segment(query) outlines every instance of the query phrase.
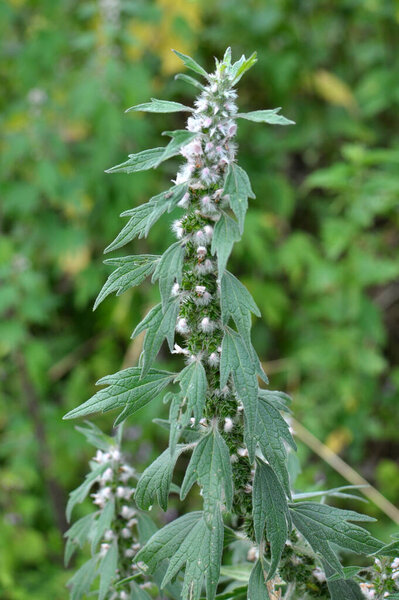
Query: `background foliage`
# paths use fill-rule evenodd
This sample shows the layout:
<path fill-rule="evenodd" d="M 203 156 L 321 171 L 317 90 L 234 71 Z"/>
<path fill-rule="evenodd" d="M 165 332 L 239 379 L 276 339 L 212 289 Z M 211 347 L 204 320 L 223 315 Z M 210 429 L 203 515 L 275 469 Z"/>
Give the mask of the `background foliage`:
<path fill-rule="evenodd" d="M 399 12 L 394 0 L 356 0 L 292 2 L 288 0 L 146 1 L 101 0 L 97 2 L 8 0 L 0 4 L 1 65 L 1 160 L 2 200 L 0 208 L 0 353 L 2 360 L 0 402 L 0 503 L 4 519 L 0 525 L 0 589 L 3 600 L 65 599 L 66 574 L 61 563 L 65 494 L 81 480 L 90 451 L 81 436 L 60 416 L 92 395 L 94 381 L 136 361 L 141 347 L 126 342 L 129 333 L 157 297 L 150 285 L 106 302 L 92 315 L 92 304 L 109 270 L 102 263 L 102 250 L 122 227 L 117 215 L 166 188 L 177 167 L 173 161 L 163 168 L 162 178 L 149 171 L 131 178 L 123 175 L 107 176 L 102 172 L 127 154 L 160 144 L 159 132 L 183 126 L 181 115 L 155 116 L 122 115 L 124 109 L 154 96 L 190 103 L 191 90 L 172 76 L 180 67 L 170 48 L 192 53 L 206 66 L 230 44 L 236 56 L 257 49 L 259 61 L 241 88 L 240 105 L 243 110 L 284 106 L 284 114 L 297 122 L 296 127 L 279 129 L 239 124 L 240 160 L 250 175 L 257 197 L 248 211 L 246 233 L 232 256 L 231 269 L 247 284 L 263 314 L 254 325 L 254 343 L 275 388 L 288 390 L 294 397 L 295 417 L 381 490 L 394 503 L 399 501 L 398 430 L 399 369 L 398 322 L 399 311 L 398 196 L 399 65 L 397 61 Z M 160 403 L 143 411 L 127 431 L 135 465 L 144 465 L 164 448 L 164 439 L 151 419 L 159 415 Z M 324 484 L 332 487 L 345 482 L 301 444 L 302 473 L 297 484 L 303 489 Z M 157 224 L 150 239 L 133 242 L 130 253 L 161 253 L 170 237 L 168 216 Z M 393 530 L 393 524 L 370 504 L 366 510 L 381 520 L 373 533 L 383 537 Z M 101 418 L 97 423 L 109 429 L 113 418 Z M 148 442 L 137 444 L 141 432 Z"/>

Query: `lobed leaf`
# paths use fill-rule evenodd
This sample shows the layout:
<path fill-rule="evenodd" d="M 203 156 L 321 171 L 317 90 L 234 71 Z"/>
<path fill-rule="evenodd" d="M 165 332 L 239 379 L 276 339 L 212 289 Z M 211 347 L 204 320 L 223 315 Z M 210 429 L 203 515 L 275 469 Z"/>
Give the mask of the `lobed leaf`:
<path fill-rule="evenodd" d="M 64 419 L 70 419 L 84 416 L 98 412 L 104 413 L 116 409 L 123 409 L 117 420 L 118 423 L 140 409 L 157 396 L 174 378 L 176 374 L 156 369 L 150 369 L 143 377 L 141 367 L 132 367 L 100 379 L 97 384 L 101 385 L 105 384 L 109 387 L 100 390 L 90 399 L 64 416 Z"/>
<path fill-rule="evenodd" d="M 291 528 L 291 520 L 288 506 L 284 491 L 279 480 L 271 467 L 259 459 L 257 459 L 253 488 L 253 519 L 255 535 L 257 543 L 260 544 L 264 538 L 265 525 L 266 527 L 266 537 L 270 544 L 271 552 L 271 563 L 267 579 L 271 579 L 275 574 Z"/>
<path fill-rule="evenodd" d="M 147 330 L 143 345 L 142 360 L 142 378 L 150 371 L 151 365 L 158 353 L 165 338 L 167 340 L 170 350 L 172 351 L 174 342 L 175 328 L 179 310 L 179 302 L 178 298 L 171 298 L 163 308 L 161 303 L 152 308 L 142 321 L 138 324 L 133 333 L 132 338 L 136 337 L 141 331 Z"/>
<path fill-rule="evenodd" d="M 266 123 L 274 125 L 291 125 L 295 124 L 295 122 L 286 118 L 282 115 L 278 114 L 281 109 L 281 107 L 269 110 L 259 110 L 246 113 L 237 113 L 236 117 L 245 119 L 250 121 Z"/>
<path fill-rule="evenodd" d="M 223 500 L 223 496 L 222 491 L 224 491 L 224 499 L 228 510 L 231 509 L 233 496 L 232 473 L 229 450 L 225 442 L 216 428 L 200 440 L 195 448 L 185 474 L 180 493 L 181 499 L 184 499 L 196 480 L 202 489 L 202 493 L 204 500 L 204 512 L 213 515 L 216 510 L 220 511 L 221 504 Z"/>
<path fill-rule="evenodd" d="M 277 409 L 270 403 L 259 395 L 258 416 L 256 432 L 259 445 L 263 455 L 267 460 L 273 469 L 284 488 L 286 495 L 290 498 L 290 487 L 287 466 L 287 453 L 284 442 L 288 443 L 293 449 L 297 449 L 295 443 L 290 433 L 288 425 Z"/>
<path fill-rule="evenodd" d="M 102 474 L 109 465 L 111 463 L 104 463 L 97 465 L 86 475 L 84 480 L 81 485 L 70 493 L 69 496 L 66 508 L 66 514 L 68 523 L 70 520 L 73 508 L 78 504 L 84 501 L 94 483 L 98 481 Z M 68 418 L 69 413 L 63 418 Z"/>
<path fill-rule="evenodd" d="M 236 389 L 237 395 L 244 407 L 245 421 L 245 441 L 251 462 L 254 460 L 255 450 L 257 420 L 258 408 L 258 388 L 256 372 L 256 365 L 251 351 L 240 334 L 226 326 L 224 332 L 220 364 L 220 387 L 222 388 L 226 385 L 229 375 L 232 374 L 234 384 Z"/>
<path fill-rule="evenodd" d="M 175 451 L 171 453 L 169 448 L 164 451 L 150 466 L 145 469 L 136 486 L 135 499 L 138 507 L 144 510 L 148 510 L 156 498 L 159 505 L 165 512 L 167 509 L 168 499 L 173 473 L 177 459 L 186 450 L 187 446 L 183 444 L 180 444 L 175 447 Z"/>
<path fill-rule="evenodd" d="M 154 255 L 141 255 L 137 256 L 128 256 L 106 260 L 104 263 L 114 265 L 117 267 L 109 276 L 97 297 L 93 309 L 94 311 L 102 301 L 110 294 L 114 292 L 118 296 L 132 287 L 139 285 L 143 280 L 153 272 L 161 257 Z"/>
<path fill-rule="evenodd" d="M 344 576 L 343 570 L 336 553 L 331 544 L 336 545 L 344 549 L 363 554 L 370 554 L 380 549 L 384 544 L 370 535 L 368 531 L 361 527 L 354 524 L 350 521 L 372 521 L 376 519 L 348 510 L 344 510 L 313 502 L 302 502 L 290 505 L 292 519 L 295 525 L 309 543 L 315 552 L 320 554 L 332 570 Z"/>
<path fill-rule="evenodd" d="M 244 285 L 233 275 L 226 270 L 221 277 L 221 293 L 220 298 L 222 318 L 223 324 L 227 324 L 231 317 L 234 321 L 238 330 L 242 337 L 249 340 L 251 324 L 251 312 L 260 317 L 260 312 L 251 295 Z"/>
<path fill-rule="evenodd" d="M 240 233 L 238 225 L 234 219 L 224 213 L 222 213 L 214 228 L 214 233 L 212 238 L 211 251 L 212 255 L 217 255 L 218 269 L 219 273 L 223 273 L 232 250 L 232 248 L 235 242 L 240 240 Z"/>
<path fill-rule="evenodd" d="M 233 85 L 237 83 L 241 78 L 257 61 L 257 53 L 254 51 L 248 59 L 243 55 L 240 59 L 233 64 L 230 71 Z"/>
<path fill-rule="evenodd" d="M 117 541 L 118 540 L 114 539 L 110 546 L 108 550 L 101 560 L 99 567 L 100 579 L 100 586 L 99 591 L 98 600 L 105 600 L 106 597 L 113 579 L 114 579 L 118 565 L 118 548 Z"/>
<path fill-rule="evenodd" d="M 147 236 L 151 227 L 166 211 L 171 212 L 182 198 L 188 189 L 187 183 L 182 183 L 171 188 L 155 196 L 147 203 L 122 213 L 121 216 L 127 216 L 131 217 L 129 221 L 110 245 L 103 251 L 106 253 L 119 248 L 125 245 L 136 237 L 141 238 Z"/>
<path fill-rule="evenodd" d="M 138 111 L 156 113 L 170 113 L 186 111 L 191 112 L 192 108 L 186 106 L 178 102 L 162 100 L 151 98 L 150 102 L 140 104 L 129 108 L 125 111 L 126 113 L 134 111 Z"/>
<path fill-rule="evenodd" d="M 129 174 L 135 172 L 147 170 L 153 168 L 159 164 L 159 160 L 166 148 L 161 147 L 157 147 L 159 148 L 148 149 L 135 154 L 130 154 L 127 161 L 105 170 L 106 173 L 117 173 L 124 172 Z"/>
<path fill-rule="evenodd" d="M 182 400 L 182 404 L 187 403 L 186 418 L 187 420 L 192 413 L 196 422 L 198 422 L 202 417 L 205 404 L 206 393 L 208 386 L 205 369 L 200 361 L 196 360 L 185 367 L 174 380 L 179 383 L 183 397 Z"/>
<path fill-rule="evenodd" d="M 248 206 L 248 198 L 255 198 L 247 173 L 239 166 L 233 163 L 229 165 L 224 185 L 224 193 L 229 195 L 229 200 L 230 206 L 238 220 L 240 233 L 242 234 L 243 230 L 245 217 Z"/>
<path fill-rule="evenodd" d="M 67 586 L 71 588 L 71 600 L 79 600 L 89 592 L 92 583 L 97 575 L 96 572 L 97 557 L 94 557 L 82 565 L 69 581 L 68 580 Z"/>
<path fill-rule="evenodd" d="M 101 511 L 99 517 L 93 525 L 91 550 L 93 555 L 95 552 L 98 544 L 103 537 L 106 530 L 110 529 L 112 521 L 115 515 L 115 500 L 112 496 L 108 501 L 105 506 Z"/>
<path fill-rule="evenodd" d="M 161 257 L 157 264 L 152 278 L 152 282 L 159 280 L 159 287 L 163 306 L 166 306 L 169 299 L 174 282 L 181 284 L 183 263 L 185 252 L 180 240 L 170 246 Z"/>
<path fill-rule="evenodd" d="M 95 519 L 97 517 L 97 513 L 93 512 L 81 518 L 77 521 L 68 529 L 64 535 L 67 539 L 65 547 L 65 553 L 64 560 L 65 566 L 68 566 L 70 559 L 75 551 L 76 547 L 82 548 L 92 531 L 92 527 Z"/>

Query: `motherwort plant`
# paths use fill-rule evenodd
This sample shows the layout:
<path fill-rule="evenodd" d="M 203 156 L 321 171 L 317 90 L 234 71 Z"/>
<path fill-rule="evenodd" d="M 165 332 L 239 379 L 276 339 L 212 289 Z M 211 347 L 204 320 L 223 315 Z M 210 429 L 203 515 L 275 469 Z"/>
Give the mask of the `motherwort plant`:
<path fill-rule="evenodd" d="M 163 132 L 171 139 L 167 145 L 130 155 L 127 161 L 106 171 L 110 173 L 131 173 L 156 167 L 167 159 L 180 154 L 185 159 L 170 189 L 157 195 L 147 203 L 121 214 L 129 220 L 107 251 L 118 249 L 137 237 L 146 237 L 152 225 L 166 212 L 181 211 L 172 226 L 177 240 L 161 256 L 145 255 L 109 259 L 105 262 L 115 267 L 96 300 L 96 306 L 111 292 L 121 293 L 152 275 L 152 281 L 158 281 L 161 299 L 136 328 L 132 337 L 146 331 L 139 365 L 108 376 L 98 382 L 105 386 L 84 404 L 68 413 L 66 419 L 119 409 L 116 427 L 165 391 L 164 401 L 169 403 L 169 420 L 161 422 L 169 431 L 169 447 L 143 472 L 133 490 L 111 451 L 100 455 L 82 492 L 76 494 L 72 502 L 81 501 L 94 481 L 99 486 L 93 497 L 101 513 L 89 519 L 93 548 L 101 548 L 85 571 L 85 592 L 100 572 L 100 598 L 141 598 L 150 579 L 169 596 L 195 600 L 204 594 L 211 600 L 223 589 L 222 598 L 247 597 L 251 600 L 286 598 L 333 598 L 337 600 L 363 599 L 361 588 L 349 579 L 337 555 L 338 547 L 357 553 L 381 553 L 383 545 L 355 522 L 372 520 L 354 512 L 310 501 L 311 495 L 293 495 L 287 465 L 288 452 L 295 451 L 295 443 L 283 414 L 288 412 L 286 394 L 264 388 L 269 383 L 251 342 L 251 313 L 260 317 L 255 301 L 241 282 L 226 267 L 233 246 L 242 236 L 249 198 L 255 198 L 247 173 L 236 163 L 237 146 L 234 140 L 240 118 L 265 124 L 292 125 L 277 109 L 238 113 L 236 85 L 257 60 L 255 54 L 232 63 L 229 49 L 210 75 L 191 58 L 176 52 L 186 66 L 204 79 L 204 84 L 185 74 L 177 76 L 199 90 L 193 109 L 179 103 L 155 99 L 128 110 L 159 113 L 188 112 L 187 129 Z M 176 461 L 183 453 L 191 457 L 179 491 L 183 500 L 195 483 L 199 485 L 203 510 L 186 513 L 146 538 L 135 541 L 135 526 L 155 501 L 166 511 Z M 253 568 L 246 586 L 228 583 L 228 575 L 219 576 L 225 548 L 238 539 L 252 543 Z M 165 339 L 172 354 L 181 358 L 182 368 L 178 374 L 158 369 L 153 364 Z M 75 580 L 71 582 L 75 600 L 83 596 Z M 82 535 L 73 530 L 67 536 L 81 544 Z"/>

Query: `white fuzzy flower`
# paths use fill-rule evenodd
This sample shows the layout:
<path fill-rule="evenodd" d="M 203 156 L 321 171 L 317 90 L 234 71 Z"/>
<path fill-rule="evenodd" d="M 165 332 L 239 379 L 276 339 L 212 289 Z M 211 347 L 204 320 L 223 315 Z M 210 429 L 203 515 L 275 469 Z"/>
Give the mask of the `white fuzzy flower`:
<path fill-rule="evenodd" d="M 246 457 L 248 456 L 248 452 L 247 448 L 239 448 L 237 451 L 238 455 L 242 457 Z"/>
<path fill-rule="evenodd" d="M 203 229 L 204 233 L 207 238 L 208 242 L 209 241 L 212 239 L 213 233 L 213 227 L 209 225 L 205 225 Z"/>
<path fill-rule="evenodd" d="M 119 449 L 114 447 L 115 448 L 111 448 L 109 452 L 112 459 L 113 460 L 115 461 L 119 461 L 121 458 L 121 453 Z"/>
<path fill-rule="evenodd" d="M 124 553 L 125 557 L 130 558 L 132 558 L 135 554 L 134 550 L 130 548 L 129 548 L 124 551 Z"/>
<path fill-rule="evenodd" d="M 110 467 L 108 467 L 102 474 L 100 480 L 102 481 L 100 482 L 105 482 L 112 481 L 113 479 L 114 473 L 112 468 Z"/>
<path fill-rule="evenodd" d="M 178 239 L 180 239 L 183 237 L 184 231 L 180 220 L 177 220 L 173 222 L 172 226 L 172 230 L 175 234 Z"/>
<path fill-rule="evenodd" d="M 313 576 L 321 583 L 325 582 L 326 581 L 326 577 L 324 572 L 321 568 L 317 566 L 312 572 Z"/>
<path fill-rule="evenodd" d="M 97 450 L 95 457 L 93 459 L 94 461 L 100 463 L 98 464 L 103 464 L 110 461 L 111 459 L 111 457 L 109 453 L 105 453 L 100 450 Z"/>
<path fill-rule="evenodd" d="M 395 558 L 391 564 L 392 565 L 390 565 L 392 569 L 399 569 L 399 557 L 397 558 Z"/>
<path fill-rule="evenodd" d="M 257 560 L 259 556 L 259 550 L 257 546 L 252 546 L 248 551 L 247 556 L 247 560 L 251 562 L 253 562 Z"/>
<path fill-rule="evenodd" d="M 369 583 L 360 583 L 359 585 L 362 592 L 367 600 L 374 600 L 375 598 L 375 590 L 373 585 Z"/>
<path fill-rule="evenodd" d="M 176 327 L 176 331 L 179 333 L 184 334 L 188 333 L 190 331 L 188 326 L 186 318 L 179 318 L 177 321 Z"/>
<path fill-rule="evenodd" d="M 190 352 L 186 349 L 182 348 L 182 347 L 175 343 L 174 345 L 174 349 L 172 350 L 172 354 L 182 354 L 188 356 L 190 355 Z"/>
<path fill-rule="evenodd" d="M 104 534 L 104 539 L 107 543 L 108 542 L 113 540 L 115 536 L 114 532 L 110 529 L 108 529 Z"/>
<path fill-rule="evenodd" d="M 233 420 L 229 417 L 226 417 L 225 419 L 224 428 L 224 432 L 228 433 L 231 432 L 234 426 Z"/>
<path fill-rule="evenodd" d="M 193 243 L 199 246 L 204 245 L 206 242 L 206 236 L 204 232 L 205 231 L 199 230 L 193 234 Z"/>
<path fill-rule="evenodd" d="M 212 298 L 211 294 L 207 291 L 206 291 L 201 294 L 198 294 L 194 299 L 197 305 L 200 306 L 206 306 L 210 303 Z M 196 288 L 203 287 L 205 286 L 196 286 Z"/>
<path fill-rule="evenodd" d="M 209 319 L 209 317 L 205 317 L 200 321 L 200 326 L 201 330 L 205 333 L 210 333 L 214 331 L 217 326 L 215 322 Z"/>
<path fill-rule="evenodd" d="M 130 596 L 126 591 L 122 590 L 119 594 L 119 599 L 122 600 L 129 600 Z"/>
<path fill-rule="evenodd" d="M 173 284 L 171 292 L 172 296 L 178 296 L 180 292 L 180 287 L 178 283 L 176 282 L 177 283 Z"/>
<path fill-rule="evenodd" d="M 198 246 L 197 249 L 197 256 L 200 258 L 204 258 L 207 253 L 207 248 L 204 246 Z"/>
<path fill-rule="evenodd" d="M 127 526 L 130 528 L 136 525 L 137 525 L 138 522 L 136 518 L 133 518 L 128 521 Z"/>
<path fill-rule="evenodd" d="M 90 495 L 93 499 L 93 503 L 102 508 L 105 506 L 106 501 L 110 499 L 111 495 L 111 488 L 109 487 L 103 487 L 97 492 Z"/>
<path fill-rule="evenodd" d="M 217 353 L 213 352 L 209 355 L 208 360 L 208 362 L 210 366 L 215 367 L 219 364 L 219 357 Z"/>
<path fill-rule="evenodd" d="M 134 509 L 126 505 L 123 505 L 121 509 L 120 514 L 124 519 L 128 520 L 135 516 L 136 512 Z"/>
<path fill-rule="evenodd" d="M 185 193 L 182 198 L 177 204 L 177 206 L 178 206 L 185 209 L 188 208 L 188 207 L 190 203 L 190 195 L 189 193 Z"/>
<path fill-rule="evenodd" d="M 189 117 L 187 121 L 187 127 L 188 131 L 193 132 L 200 132 L 201 130 L 201 120 L 196 117 Z"/>
<path fill-rule="evenodd" d="M 110 544 L 108 543 L 102 543 L 100 547 L 100 557 L 104 557 L 107 553 L 110 547 Z"/>
<path fill-rule="evenodd" d="M 121 531 L 121 536 L 125 539 L 129 538 L 131 535 L 131 534 L 130 530 L 126 527 L 124 527 Z"/>

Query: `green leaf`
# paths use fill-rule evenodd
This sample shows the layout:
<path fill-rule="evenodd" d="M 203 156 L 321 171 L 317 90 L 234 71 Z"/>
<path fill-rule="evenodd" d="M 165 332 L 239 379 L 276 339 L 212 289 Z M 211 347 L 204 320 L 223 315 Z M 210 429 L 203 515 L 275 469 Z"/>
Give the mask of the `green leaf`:
<path fill-rule="evenodd" d="M 163 308 L 161 303 L 152 308 L 142 321 L 138 324 L 133 333 L 132 338 L 136 337 L 141 331 L 147 330 L 143 345 L 142 360 L 142 378 L 150 371 L 151 365 L 158 353 L 165 337 L 167 341 L 170 349 L 172 351 L 174 342 L 175 328 L 179 310 L 179 302 L 178 298 L 171 298 Z"/>
<path fill-rule="evenodd" d="M 343 567 L 344 579 L 346 580 L 350 579 L 356 575 L 366 567 L 354 566 L 349 566 L 347 567 Z M 328 581 L 337 581 L 343 578 L 342 577 L 339 573 L 334 573 L 332 576 L 328 577 Z"/>
<path fill-rule="evenodd" d="M 83 596 L 89 592 L 91 585 L 94 580 L 96 576 L 96 571 L 97 557 L 94 557 L 82 565 L 79 569 L 68 582 L 67 586 L 71 588 L 71 600 L 80 600 Z"/>
<path fill-rule="evenodd" d="M 179 382 L 181 390 L 183 396 L 182 403 L 187 403 L 186 420 L 193 414 L 196 423 L 202 418 L 208 385 L 205 370 L 202 364 L 199 360 L 195 360 L 184 368 L 175 379 L 176 382 Z"/>
<path fill-rule="evenodd" d="M 92 554 L 94 554 L 96 550 L 98 544 L 103 537 L 106 530 L 110 529 L 112 521 L 115 515 L 115 501 L 112 496 L 111 499 L 106 503 L 105 507 L 101 510 L 99 518 L 96 521 L 93 527 L 93 535 L 91 547 Z"/>
<path fill-rule="evenodd" d="M 325 498 L 328 497 L 335 497 L 349 499 L 353 499 L 364 502 L 368 502 L 366 499 L 357 495 L 345 492 L 348 490 L 355 490 L 363 488 L 369 486 L 363 485 L 348 485 L 346 486 L 342 486 L 328 490 L 324 490 L 304 493 L 297 493 L 293 495 L 293 500 L 304 500 L 317 497 Z"/>
<path fill-rule="evenodd" d="M 224 193 L 229 195 L 229 200 L 230 206 L 238 220 L 240 233 L 242 234 L 243 230 L 245 217 L 248 206 L 248 198 L 255 198 L 247 173 L 239 166 L 233 163 L 229 165 L 228 171 L 226 177 L 224 187 Z"/>
<path fill-rule="evenodd" d="M 266 586 L 266 575 L 263 570 L 261 561 L 258 559 L 254 566 L 250 575 L 248 586 L 247 600 L 271 600 Z"/>
<path fill-rule="evenodd" d="M 206 71 L 193 59 L 189 56 L 185 55 L 181 53 L 176 50 L 172 50 L 182 61 L 187 68 L 203 76 L 207 79 L 208 79 L 208 75 Z"/>
<path fill-rule="evenodd" d="M 279 391 L 275 390 L 259 389 L 259 397 L 263 399 L 280 411 L 290 413 L 290 409 L 287 407 L 287 403 L 291 402 L 290 396 L 284 392 Z"/>
<path fill-rule="evenodd" d="M 203 91 L 205 88 L 201 83 L 192 77 L 186 74 L 179 73 L 175 75 L 174 79 L 177 80 L 181 80 L 186 82 L 200 90 Z"/>
<path fill-rule="evenodd" d="M 257 459 L 253 488 L 253 517 L 255 536 L 259 545 L 264 538 L 265 525 L 266 527 L 266 536 L 271 548 L 271 563 L 267 579 L 271 579 L 276 572 L 291 526 L 291 520 L 287 502 L 284 491 L 277 477 L 271 467 L 259 459 Z"/>
<path fill-rule="evenodd" d="M 114 265 L 117 267 L 114 271 L 108 278 L 97 297 L 93 309 L 94 311 L 102 301 L 110 294 L 114 292 L 118 296 L 130 288 L 138 285 L 148 276 L 153 272 L 160 257 L 155 255 L 140 255 L 138 256 L 127 256 L 118 258 L 108 259 L 103 262 L 106 264 Z"/>
<path fill-rule="evenodd" d="M 116 574 L 116 571 L 118 567 L 118 548 L 116 538 L 110 546 L 107 552 L 101 560 L 99 567 L 100 579 L 100 584 L 98 600 L 105 600 L 111 584 Z"/>
<path fill-rule="evenodd" d="M 71 517 L 72 511 L 76 504 L 83 502 L 87 496 L 92 486 L 101 476 L 110 463 L 103 463 L 98 465 L 89 472 L 85 477 L 83 482 L 80 486 L 70 493 L 66 509 L 66 515 L 69 523 Z M 65 418 L 69 418 L 67 414 Z"/>
<path fill-rule="evenodd" d="M 311 502 L 304 502 L 290 505 L 291 516 L 294 524 L 309 543 L 315 552 L 321 555 L 330 568 L 344 577 L 344 572 L 334 549 L 330 544 L 334 544 L 344 549 L 361 554 L 370 554 L 380 549 L 384 545 L 380 541 L 371 536 L 368 531 L 361 527 L 350 523 L 350 521 L 376 521 L 372 518 L 352 511 L 343 510 L 323 504 Z"/>
<path fill-rule="evenodd" d="M 212 239 L 211 251 L 213 255 L 217 254 L 218 270 L 222 274 L 225 268 L 233 246 L 235 242 L 240 240 L 240 233 L 238 225 L 234 219 L 224 213 L 222 213 L 220 218 L 214 228 L 214 233 Z"/>
<path fill-rule="evenodd" d="M 117 420 L 117 424 L 128 416 L 133 414 L 153 399 L 173 380 L 176 374 L 156 369 L 150 369 L 146 376 L 142 378 L 142 369 L 139 367 L 132 367 L 100 379 L 97 383 L 99 385 L 107 385 L 108 387 L 100 390 L 90 399 L 64 416 L 64 419 L 71 419 L 99 412 L 106 412 L 116 409 L 124 409 Z"/>
<path fill-rule="evenodd" d="M 224 500 L 229 511 L 232 505 L 233 490 L 232 481 L 232 472 L 228 447 L 217 429 L 215 429 L 200 440 L 195 448 L 188 466 L 185 475 L 181 488 L 180 497 L 184 499 L 196 480 L 202 489 L 202 493 L 204 500 L 204 509 L 205 513 L 213 514 L 215 510 L 220 510 L 221 504 Z M 223 497 L 222 490 L 224 490 L 224 499 Z"/>
<path fill-rule="evenodd" d="M 164 154 L 165 148 L 163 147 L 156 148 L 145 150 L 136 154 L 131 154 L 127 161 L 105 170 L 105 173 L 118 173 L 122 172 L 130 174 L 131 173 L 147 170 L 153 168 L 158 165 L 161 157 Z"/>
<path fill-rule="evenodd" d="M 246 113 L 239 113 L 235 116 L 238 118 L 242 118 L 250 121 L 266 123 L 274 125 L 292 125 L 296 123 L 278 114 L 281 109 L 281 107 L 275 109 L 269 110 L 259 110 Z"/>
<path fill-rule="evenodd" d="M 182 400 L 181 395 L 170 394 L 169 424 L 169 450 L 171 454 L 173 454 L 177 443 L 179 439 L 182 427 L 179 424 L 179 418 Z"/>
<path fill-rule="evenodd" d="M 287 453 L 284 442 L 286 442 L 296 449 L 296 445 L 289 431 L 289 427 L 279 412 L 275 407 L 260 396 L 259 398 L 257 428 L 257 438 L 263 455 L 269 463 L 283 486 L 286 494 L 290 499 L 290 487 L 287 466 Z"/>
<path fill-rule="evenodd" d="M 67 566 L 77 546 L 78 547 L 82 548 L 91 533 L 93 524 L 97 515 L 95 512 L 87 515 L 81 518 L 72 525 L 64 534 L 67 539 L 65 550 L 65 556 L 64 558 L 65 566 Z"/>
<path fill-rule="evenodd" d="M 180 240 L 170 246 L 161 257 L 156 266 L 152 279 L 153 282 L 159 279 L 159 287 L 163 306 L 166 306 L 167 302 L 169 299 L 172 288 L 175 281 L 179 284 L 181 284 L 183 263 L 185 252 Z"/>
<path fill-rule="evenodd" d="M 109 448 L 115 445 L 115 439 L 101 431 L 98 427 L 89 421 L 85 421 L 83 426 L 76 426 L 75 429 L 84 435 L 87 441 L 95 447 L 107 452 Z"/>
<path fill-rule="evenodd" d="M 236 84 L 241 78 L 257 61 L 257 54 L 255 51 L 248 59 L 243 55 L 240 59 L 233 64 L 230 71 L 232 79 L 232 85 Z"/>
<path fill-rule="evenodd" d="M 123 217 L 127 216 L 131 218 L 112 243 L 103 251 L 106 253 L 119 248 L 125 245 L 136 237 L 141 238 L 147 236 L 151 227 L 166 211 L 171 212 L 183 197 L 188 188 L 187 183 L 182 183 L 171 188 L 151 198 L 149 202 L 129 210 L 125 211 L 120 215 Z"/>
<path fill-rule="evenodd" d="M 395 541 L 391 543 L 386 545 L 385 545 L 376 552 L 375 553 L 376 556 L 382 556 L 396 558 L 399 556 L 399 541 Z"/>
<path fill-rule="evenodd" d="M 149 515 L 140 511 L 141 512 L 137 512 L 137 518 L 138 522 L 137 526 L 138 532 L 138 538 L 141 545 L 143 546 L 158 529 L 154 522 L 149 516 Z"/>
<path fill-rule="evenodd" d="M 260 317 L 260 312 L 251 295 L 244 285 L 233 275 L 227 271 L 224 271 L 221 281 L 221 293 L 220 298 L 223 324 L 227 324 L 230 318 L 233 318 L 238 330 L 242 337 L 249 340 L 251 324 L 251 312 Z"/>
<path fill-rule="evenodd" d="M 135 498 L 138 507 L 144 510 L 148 510 L 156 498 L 159 505 L 165 512 L 167 509 L 168 499 L 173 473 L 177 459 L 187 447 L 185 444 L 179 444 L 172 455 L 169 448 L 164 451 L 149 467 L 147 467 L 141 476 L 136 487 Z"/>
<path fill-rule="evenodd" d="M 241 401 L 244 407 L 245 421 L 245 441 L 251 462 L 254 460 L 255 446 L 255 436 L 257 423 L 258 401 L 258 386 L 255 366 L 252 354 L 241 335 L 228 327 L 225 327 L 225 331 L 222 344 L 222 350 L 220 364 L 220 385 L 221 389 L 226 385 L 228 378 L 231 372 L 238 397 Z"/>
<path fill-rule="evenodd" d="M 192 108 L 186 106 L 181 103 L 151 98 L 151 102 L 140 104 L 129 108 L 124 112 L 138 111 L 156 113 L 170 113 L 186 111 L 192 112 Z"/>
<path fill-rule="evenodd" d="M 189 143 L 194 139 L 198 137 L 199 133 L 197 132 L 190 132 L 184 129 L 185 130 L 166 131 L 161 134 L 166 135 L 172 138 L 168 145 L 165 147 L 164 152 L 159 159 L 157 166 L 162 162 L 178 154 L 181 148 Z"/>
<path fill-rule="evenodd" d="M 222 565 L 220 571 L 221 575 L 227 577 L 236 581 L 248 583 L 253 566 L 252 563 L 243 563 L 245 564 L 226 565 Z"/>
<path fill-rule="evenodd" d="M 358 584 L 351 580 L 340 579 L 335 581 L 330 581 L 330 575 L 335 572 L 329 566 L 329 565 L 323 562 L 323 566 L 327 577 L 327 583 L 329 591 L 331 596 L 331 600 L 364 600 L 364 596 L 360 589 Z M 344 568 L 343 570 L 345 574 L 348 568 Z"/>

